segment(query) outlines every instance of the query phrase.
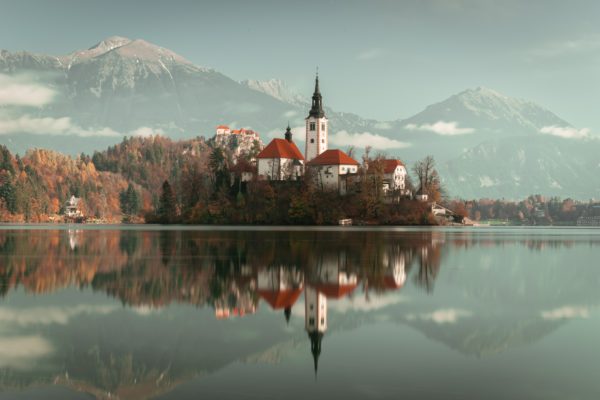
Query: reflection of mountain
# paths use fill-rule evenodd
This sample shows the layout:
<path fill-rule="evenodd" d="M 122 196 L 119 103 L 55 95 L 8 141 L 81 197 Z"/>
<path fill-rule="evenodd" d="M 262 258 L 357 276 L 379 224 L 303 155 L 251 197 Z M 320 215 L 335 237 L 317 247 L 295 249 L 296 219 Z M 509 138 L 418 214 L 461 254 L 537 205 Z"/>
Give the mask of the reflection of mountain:
<path fill-rule="evenodd" d="M 591 265 L 599 240 L 584 236 L 573 236 L 564 241 L 555 237 L 503 236 L 463 230 L 459 232 L 309 231 L 144 231 L 132 230 L 32 231 L 0 230 L 0 286 L 6 299 L 0 303 L 0 321 L 7 330 L 0 330 L 0 342 L 6 337 L 28 337 L 37 339 L 41 352 L 28 363 L 2 360 L 0 375 L 1 387 L 25 386 L 56 381 L 101 397 L 111 393 L 130 398 L 146 398 L 168 390 L 181 382 L 218 371 L 237 362 L 280 362 L 295 348 L 308 357 L 312 338 L 314 353 L 330 361 L 337 333 L 383 320 L 405 324 L 462 353 L 482 355 L 493 353 L 541 340 L 570 317 L 585 316 L 586 308 L 598 303 L 599 272 Z M 322 302 L 326 305 L 322 313 L 310 314 L 310 299 Z M 400 288 L 410 301 L 401 303 L 394 291 Z M 31 297 L 17 289 L 21 288 L 43 296 Z M 324 329 L 311 327 L 311 315 L 315 326 L 323 319 Z M 126 307 L 116 305 L 113 297 Z"/>

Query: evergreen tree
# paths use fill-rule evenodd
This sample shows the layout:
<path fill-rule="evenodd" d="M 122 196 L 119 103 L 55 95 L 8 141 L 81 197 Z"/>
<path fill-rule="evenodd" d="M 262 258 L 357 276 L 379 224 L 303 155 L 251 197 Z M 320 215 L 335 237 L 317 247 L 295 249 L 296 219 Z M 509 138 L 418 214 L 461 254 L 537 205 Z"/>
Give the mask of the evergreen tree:
<path fill-rule="evenodd" d="M 165 180 L 162 186 L 162 192 L 159 201 L 159 206 L 157 211 L 157 215 L 161 223 L 171 223 L 175 221 L 177 215 L 176 200 L 175 195 L 169 182 Z"/>
<path fill-rule="evenodd" d="M 140 198 L 138 192 L 130 182 L 127 189 L 120 192 L 119 199 L 122 213 L 128 216 L 136 215 L 140 209 Z"/>
<path fill-rule="evenodd" d="M 12 157 L 10 152 L 6 146 L 2 145 L 0 147 L 0 170 L 4 170 L 9 172 L 13 175 L 15 173 L 14 168 L 12 164 Z"/>
<path fill-rule="evenodd" d="M 14 185 L 10 181 L 6 181 L 0 188 L 0 197 L 5 201 L 6 207 L 9 212 L 14 214 L 17 210 L 16 203 L 16 194 Z"/>

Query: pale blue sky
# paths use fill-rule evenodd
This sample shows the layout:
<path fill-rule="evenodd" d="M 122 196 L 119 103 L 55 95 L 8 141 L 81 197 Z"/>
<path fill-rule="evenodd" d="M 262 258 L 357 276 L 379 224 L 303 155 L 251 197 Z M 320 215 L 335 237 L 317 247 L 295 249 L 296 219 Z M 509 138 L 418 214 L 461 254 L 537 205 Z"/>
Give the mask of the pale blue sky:
<path fill-rule="evenodd" d="M 597 111 L 600 86 L 600 1 L 517 0 L 429 0 L 397 1 L 387 0 L 291 1 L 279 0 L 211 1 L 53 0 L 0 0 L 0 47 L 11 51 L 24 50 L 58 55 L 89 47 L 106 37 L 116 35 L 144 39 L 173 50 L 197 64 L 212 67 L 237 80 L 280 78 L 302 94 L 310 95 L 315 66 L 319 65 L 325 102 L 336 110 L 354 112 L 362 116 L 386 120 L 410 116 L 426 106 L 467 88 L 486 86 L 508 95 L 530 99 L 550 109 L 577 127 L 590 127 L 593 133 L 600 133 L 600 115 Z"/>

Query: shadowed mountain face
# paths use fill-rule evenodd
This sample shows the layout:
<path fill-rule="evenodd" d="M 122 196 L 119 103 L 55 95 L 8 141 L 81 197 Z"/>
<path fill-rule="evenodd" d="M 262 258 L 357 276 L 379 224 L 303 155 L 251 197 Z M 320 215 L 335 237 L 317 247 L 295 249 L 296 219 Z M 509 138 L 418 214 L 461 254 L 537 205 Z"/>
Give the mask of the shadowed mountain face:
<path fill-rule="evenodd" d="M 562 375 L 562 382 L 572 378 L 562 367 L 564 340 L 575 354 L 589 344 L 586 334 L 598 323 L 596 312 L 600 274 L 594 262 L 600 239 L 593 231 L 487 230 L 385 232 L 353 230 L 325 231 L 253 231 L 95 230 L 2 230 L 0 234 L 0 396 L 4 390 L 25 389 L 53 384 L 73 388 L 101 398 L 149 398 L 162 393 L 171 398 L 194 397 L 188 391 L 196 384 L 227 390 L 219 382 L 251 375 L 260 382 L 278 372 L 287 385 L 314 380 L 308 317 L 310 289 L 319 292 L 326 303 L 326 328 L 321 331 L 319 381 L 323 391 L 334 390 L 344 373 L 338 365 L 369 366 L 369 371 L 360 372 L 361 382 L 385 391 L 392 387 L 378 379 L 392 369 L 450 364 L 459 368 L 473 368 L 471 379 L 508 379 L 506 363 L 517 369 L 519 354 L 539 351 L 558 370 L 545 373 Z M 565 368 L 576 368 L 585 380 L 584 360 L 569 361 Z M 463 384 L 452 392 L 468 395 L 477 393 L 477 387 Z M 253 393 L 265 393 L 279 384 L 251 385 Z M 417 391 L 424 383 L 413 375 L 405 384 Z M 429 369 L 428 379 L 442 379 L 448 372 Z M 527 378 L 536 367 L 520 371 Z M 313 389 L 297 389 L 297 397 Z M 349 393 L 349 398 L 360 398 L 361 393 Z M 578 390 L 593 389 L 583 383 Z"/>
<path fill-rule="evenodd" d="M 87 49 L 63 56 L 42 55 L 25 52 L 0 52 L 0 74 L 29 80 L 54 91 L 52 100 L 39 107 L 9 105 L 0 111 L 0 138 L 14 151 L 21 153 L 32 147 L 48 148 L 72 154 L 100 150 L 120 141 L 123 136 L 159 133 L 178 139 L 200 136 L 211 137 L 219 124 L 251 128 L 259 132 L 265 142 L 282 131 L 289 121 L 292 127 L 302 127 L 309 108 L 308 101 L 312 87 L 299 94 L 291 93 L 282 81 L 275 79 L 267 81 L 246 80 L 238 82 L 214 70 L 195 65 L 174 52 L 147 42 L 120 37 L 110 37 Z M 360 149 L 368 145 L 411 163 L 429 154 L 434 155 L 451 196 L 524 198 L 533 193 L 585 199 L 598 196 L 597 189 L 600 185 L 599 163 L 594 155 L 600 150 L 600 140 L 591 139 L 552 112 L 534 103 L 509 97 L 487 88 L 481 87 L 461 92 L 426 108 L 421 112 L 405 120 L 377 121 L 325 108 L 330 122 L 330 147 L 346 147 L 353 145 Z M 327 79 L 321 78 L 321 89 L 327 107 Z M 300 128 L 293 133 L 296 140 L 303 141 L 304 131 Z"/>

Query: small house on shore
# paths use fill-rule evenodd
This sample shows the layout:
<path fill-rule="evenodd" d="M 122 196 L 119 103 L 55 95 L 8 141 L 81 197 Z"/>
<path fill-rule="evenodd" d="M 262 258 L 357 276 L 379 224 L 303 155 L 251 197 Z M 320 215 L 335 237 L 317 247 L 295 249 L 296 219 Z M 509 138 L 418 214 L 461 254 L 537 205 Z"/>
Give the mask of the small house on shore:
<path fill-rule="evenodd" d="M 83 218 L 83 214 L 80 208 L 81 203 L 81 199 L 76 197 L 73 194 L 65 204 L 64 212 L 64 216 L 69 219 L 78 219 Z"/>

